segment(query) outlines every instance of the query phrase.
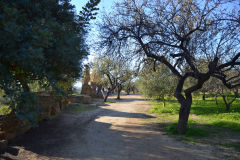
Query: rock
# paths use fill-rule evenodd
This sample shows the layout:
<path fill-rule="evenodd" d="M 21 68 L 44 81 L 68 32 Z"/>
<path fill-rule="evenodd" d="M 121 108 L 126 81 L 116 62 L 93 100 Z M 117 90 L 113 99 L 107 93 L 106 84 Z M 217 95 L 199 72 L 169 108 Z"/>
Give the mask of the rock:
<path fill-rule="evenodd" d="M 66 106 L 67 102 L 68 101 L 63 101 L 61 97 L 59 96 L 50 95 L 44 94 L 46 95 L 38 95 L 38 102 L 37 104 L 40 109 L 41 112 L 40 113 L 39 121 L 41 121 L 47 119 L 51 116 L 59 114 L 63 108 L 64 107 Z"/>

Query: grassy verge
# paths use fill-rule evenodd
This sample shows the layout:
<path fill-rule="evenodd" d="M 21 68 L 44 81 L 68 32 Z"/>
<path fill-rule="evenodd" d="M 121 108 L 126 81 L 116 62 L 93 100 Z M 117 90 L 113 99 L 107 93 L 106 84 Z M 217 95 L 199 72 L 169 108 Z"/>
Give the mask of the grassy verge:
<path fill-rule="evenodd" d="M 216 105 L 214 100 L 204 100 L 206 101 L 198 100 L 194 100 L 192 105 L 190 117 L 190 123 L 193 123 L 203 125 L 209 125 L 217 127 L 226 128 L 228 128 L 235 131 L 240 131 L 240 101 L 238 100 L 234 102 L 231 106 L 231 110 L 227 112 L 225 109 L 225 106 L 223 102 L 219 100 L 219 104 L 217 105 Z M 162 107 L 162 103 L 158 101 L 154 101 L 154 107 L 149 112 L 154 113 L 160 115 L 164 117 L 169 117 L 170 114 L 170 116 L 173 122 L 174 122 L 178 119 L 179 105 L 177 101 L 175 100 L 168 100 L 165 107 Z"/>
<path fill-rule="evenodd" d="M 201 100 L 201 97 L 194 97 L 186 133 L 184 136 L 176 136 L 181 139 L 187 142 L 199 142 L 208 143 L 212 142 L 215 144 L 234 148 L 238 151 L 240 151 L 240 139 L 239 135 L 240 131 L 240 103 L 239 99 L 234 102 L 231 106 L 230 111 L 226 112 L 224 102 L 219 97 L 217 106 L 215 102 L 212 97 L 209 96 L 205 101 Z M 177 135 L 177 125 L 179 109 L 179 104 L 176 100 L 172 99 L 166 101 L 166 105 L 164 108 L 161 101 L 153 101 L 153 107 L 149 112 L 159 116 L 157 121 L 159 129 L 165 130 L 167 134 L 173 135 Z M 233 142 L 227 141 L 227 138 L 233 138 L 234 140 Z"/>

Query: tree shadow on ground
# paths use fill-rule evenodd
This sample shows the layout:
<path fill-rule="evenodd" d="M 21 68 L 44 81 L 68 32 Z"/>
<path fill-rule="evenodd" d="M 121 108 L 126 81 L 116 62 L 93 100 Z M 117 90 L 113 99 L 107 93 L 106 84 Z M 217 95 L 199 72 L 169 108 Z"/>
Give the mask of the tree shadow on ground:
<path fill-rule="evenodd" d="M 86 137 L 82 137 L 81 132 L 84 132 L 84 129 L 80 130 L 76 129 L 74 135 L 72 130 L 66 129 L 69 131 L 64 133 L 58 132 L 58 134 L 52 132 L 44 133 L 39 131 L 49 126 L 46 125 L 38 129 L 34 129 L 28 133 L 26 135 L 11 143 L 9 148 L 13 148 L 20 147 L 27 151 L 24 156 L 20 156 L 26 159 L 32 156 L 31 154 L 36 154 L 43 159 L 47 159 L 46 156 L 50 159 L 79 159 L 83 160 L 87 159 L 112 160 L 120 160 L 124 159 L 139 160 L 139 159 L 143 160 L 176 159 L 186 159 L 186 157 L 193 158 L 192 154 L 195 152 L 200 152 L 195 156 L 201 159 L 211 159 L 205 154 L 206 150 L 201 152 L 197 151 L 193 148 L 189 149 L 185 146 L 178 143 L 174 143 L 166 137 L 163 139 L 159 137 L 158 132 L 151 132 L 150 128 L 148 128 L 149 132 L 143 134 L 142 130 L 146 130 L 145 126 L 124 126 L 118 125 L 111 129 L 111 124 L 94 121 L 92 121 L 89 127 L 94 126 L 96 129 L 88 131 Z M 10 153 L 6 154 L 6 153 L 2 156 L 9 159 L 13 159 L 16 157 Z M 86 141 L 86 138 L 91 138 L 90 142 Z"/>
<path fill-rule="evenodd" d="M 124 118 L 154 118 L 154 117 L 141 113 L 122 112 L 110 109 L 105 107 L 90 111 L 85 112 L 77 115 L 68 113 L 63 113 L 51 120 L 40 123 L 39 127 L 30 129 L 25 135 L 18 137 L 9 143 L 9 146 L 5 153 L 2 154 L 0 158 L 11 159 L 28 159 L 32 157 L 37 157 L 34 159 L 49 159 L 53 160 L 62 159 L 73 159 L 90 160 L 94 159 L 101 160 L 122 160 L 124 159 L 139 160 L 180 159 L 192 159 L 196 156 L 199 159 L 216 159 L 214 158 L 208 157 L 207 150 L 201 147 L 201 150 L 195 149 L 178 142 L 174 142 L 169 138 L 156 131 L 151 129 L 151 127 L 143 125 L 136 125 L 129 123 L 125 125 L 113 125 L 113 123 L 105 121 L 101 121 L 101 117 L 107 117 L 119 119 Z M 132 102 L 136 100 L 130 98 L 122 101 L 126 102 Z"/>

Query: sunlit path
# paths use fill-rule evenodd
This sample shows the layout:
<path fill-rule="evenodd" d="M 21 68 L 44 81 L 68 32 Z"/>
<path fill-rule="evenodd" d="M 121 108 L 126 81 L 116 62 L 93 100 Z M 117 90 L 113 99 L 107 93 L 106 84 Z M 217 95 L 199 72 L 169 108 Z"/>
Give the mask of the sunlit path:
<path fill-rule="evenodd" d="M 6 153 L 1 156 L 3 157 L 13 159 L 27 159 L 36 160 L 40 159 L 47 160 L 68 159 L 79 160 L 77 159 L 86 160 L 124 160 L 135 160 L 174 159 L 172 160 L 181 159 L 185 160 L 188 159 L 218 159 L 213 156 L 211 147 L 207 146 L 190 145 L 184 144 L 173 139 L 166 135 L 164 135 L 159 131 L 153 130 L 150 126 L 146 124 L 147 119 L 154 118 L 153 116 L 146 114 L 150 106 L 148 105 L 146 101 L 139 96 L 133 95 L 129 96 L 122 96 L 123 99 L 115 103 L 110 103 L 92 111 L 71 114 L 69 113 L 64 113 L 52 120 L 42 123 L 39 127 L 32 130 L 22 137 L 13 142 Z"/>

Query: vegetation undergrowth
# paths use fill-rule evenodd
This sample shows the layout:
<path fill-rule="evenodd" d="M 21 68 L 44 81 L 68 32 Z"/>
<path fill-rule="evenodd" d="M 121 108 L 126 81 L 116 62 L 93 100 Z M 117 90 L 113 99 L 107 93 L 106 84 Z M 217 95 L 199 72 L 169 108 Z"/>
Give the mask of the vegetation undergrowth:
<path fill-rule="evenodd" d="M 204 137 L 209 135 L 209 132 L 206 130 L 192 126 L 193 125 L 188 125 L 187 128 L 185 135 L 187 137 Z M 165 127 L 167 130 L 167 134 L 171 134 L 174 135 L 178 134 L 177 131 L 177 124 L 175 123 L 170 125 L 169 125 Z"/>
<path fill-rule="evenodd" d="M 2 105 L 0 108 L 0 115 L 6 115 L 11 113 L 12 109 L 12 108 L 7 105 Z"/>

